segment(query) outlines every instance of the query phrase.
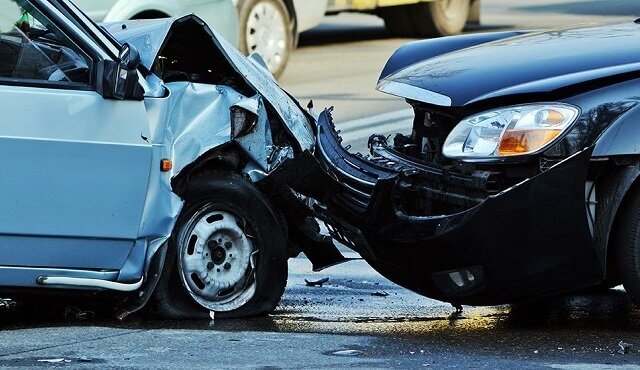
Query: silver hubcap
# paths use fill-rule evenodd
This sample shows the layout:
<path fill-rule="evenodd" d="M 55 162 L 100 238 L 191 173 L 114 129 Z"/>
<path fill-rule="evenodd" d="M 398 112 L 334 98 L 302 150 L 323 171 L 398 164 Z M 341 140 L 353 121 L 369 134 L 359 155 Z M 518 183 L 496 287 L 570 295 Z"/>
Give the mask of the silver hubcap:
<path fill-rule="evenodd" d="M 286 55 L 289 36 L 287 29 L 287 25 L 283 16 L 277 7 L 271 2 L 263 1 L 257 3 L 251 10 L 249 14 L 245 30 L 247 46 L 249 52 L 258 52 L 263 58 L 271 71 L 275 71 L 281 68 Z"/>
<path fill-rule="evenodd" d="M 206 205 L 186 223 L 181 231 L 179 239 L 179 267 L 183 284 L 195 301 L 209 310 L 221 312 L 233 310 L 247 303 L 253 296 L 255 292 L 255 280 L 253 275 L 257 251 L 254 246 L 250 236 L 245 233 L 244 220 L 228 212 L 211 210 Z"/>

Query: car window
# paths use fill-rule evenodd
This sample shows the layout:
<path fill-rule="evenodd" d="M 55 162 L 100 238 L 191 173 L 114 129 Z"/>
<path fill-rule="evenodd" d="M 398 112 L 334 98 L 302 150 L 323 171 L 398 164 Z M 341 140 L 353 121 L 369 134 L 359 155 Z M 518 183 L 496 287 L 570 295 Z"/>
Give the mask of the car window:
<path fill-rule="evenodd" d="M 91 84 L 92 60 L 84 53 L 57 27 L 27 1 L 15 0 L 0 0 L 0 80 L 18 80 L 68 84 L 72 83 Z"/>

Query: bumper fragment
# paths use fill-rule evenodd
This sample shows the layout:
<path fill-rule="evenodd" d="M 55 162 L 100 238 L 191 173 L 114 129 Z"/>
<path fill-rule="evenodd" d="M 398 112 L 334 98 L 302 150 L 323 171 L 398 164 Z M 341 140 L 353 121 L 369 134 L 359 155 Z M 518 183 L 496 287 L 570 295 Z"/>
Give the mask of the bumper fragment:
<path fill-rule="evenodd" d="M 387 148 L 383 140 L 372 138 L 372 155 L 351 154 L 342 147 L 328 110 L 319 117 L 317 158 L 323 171 L 331 177 L 331 184 L 323 183 L 324 188 L 331 190 L 315 211 L 328 225 L 333 237 L 357 251 L 380 273 L 396 283 L 423 295 L 453 303 L 478 305 L 507 303 L 561 292 L 591 285 L 602 279 L 603 272 L 598 260 L 587 221 L 584 188 L 592 149 L 587 149 L 569 158 L 543 173 L 502 191 L 498 190 L 492 172 L 464 175 L 407 159 Z M 418 198 L 423 204 L 407 212 L 407 201 Z"/>

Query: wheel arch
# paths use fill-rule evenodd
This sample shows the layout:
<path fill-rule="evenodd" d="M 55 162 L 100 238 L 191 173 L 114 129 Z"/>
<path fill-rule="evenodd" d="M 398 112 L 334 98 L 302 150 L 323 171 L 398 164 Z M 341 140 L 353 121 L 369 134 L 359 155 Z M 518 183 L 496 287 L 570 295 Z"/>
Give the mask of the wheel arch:
<path fill-rule="evenodd" d="M 232 172 L 241 173 L 248 160 L 246 156 L 240 148 L 232 142 L 229 142 L 220 146 L 213 148 L 188 165 L 176 176 L 172 179 L 171 183 L 173 191 L 182 198 L 188 192 L 191 181 L 201 175 L 218 172 Z"/>
<path fill-rule="evenodd" d="M 142 19 L 150 19 L 165 18 L 170 17 L 169 15 L 161 11 L 155 10 L 146 10 L 132 16 L 131 19 L 135 20 Z"/>
<path fill-rule="evenodd" d="M 640 105 L 636 102 L 625 102 L 633 106 L 619 117 L 603 132 L 597 140 L 592 157 L 630 156 L 636 156 L 640 157 L 640 142 L 636 139 L 640 137 Z M 620 104 L 626 103 L 622 101 Z"/>
<path fill-rule="evenodd" d="M 599 255 L 603 257 L 602 261 L 606 279 L 617 279 L 616 260 L 617 231 L 621 225 L 621 217 L 629 203 L 630 195 L 636 191 L 640 191 L 640 156 L 636 157 L 621 157 L 611 158 L 612 165 L 600 174 L 601 180 L 596 182 L 598 204 L 594 229 L 594 243 Z"/>
<path fill-rule="evenodd" d="M 104 22 L 111 22 L 128 19 L 133 19 L 140 14 L 151 12 L 159 14 L 164 14 L 168 17 L 180 14 L 181 10 L 175 3 L 169 2 L 161 2 L 146 0 L 133 2 L 126 0 L 120 0 L 113 6 L 105 18 Z"/>

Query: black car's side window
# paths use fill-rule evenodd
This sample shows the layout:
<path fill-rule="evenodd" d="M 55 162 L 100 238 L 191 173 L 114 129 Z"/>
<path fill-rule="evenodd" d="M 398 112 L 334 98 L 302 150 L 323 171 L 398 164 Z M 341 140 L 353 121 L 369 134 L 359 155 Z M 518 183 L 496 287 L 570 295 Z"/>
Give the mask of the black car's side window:
<path fill-rule="evenodd" d="M 54 84 L 67 84 L 71 83 L 90 84 L 91 80 L 92 61 L 62 32 L 45 17 L 34 9 L 25 9 L 13 0 L 0 0 L 0 84 L 3 80 L 44 82 Z"/>

